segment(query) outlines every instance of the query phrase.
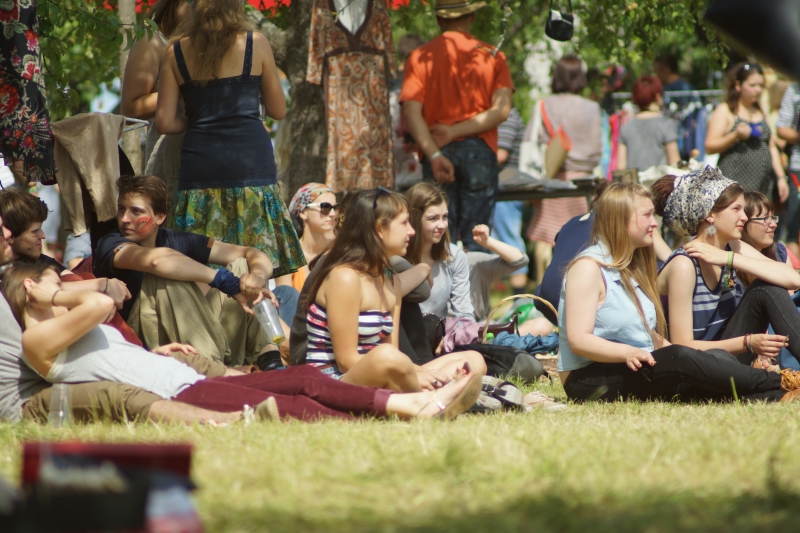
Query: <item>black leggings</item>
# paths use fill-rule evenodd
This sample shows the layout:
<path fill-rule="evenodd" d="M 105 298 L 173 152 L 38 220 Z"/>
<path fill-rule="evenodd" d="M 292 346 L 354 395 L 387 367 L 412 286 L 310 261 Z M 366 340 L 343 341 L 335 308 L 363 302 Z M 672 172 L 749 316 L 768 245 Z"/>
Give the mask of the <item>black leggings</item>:
<path fill-rule="evenodd" d="M 736 310 L 727 325 L 721 338 L 726 339 L 738 337 L 748 334 L 756 334 L 765 333 L 770 323 L 776 334 L 789 337 L 789 350 L 796 359 L 800 360 L 800 314 L 795 303 L 786 289 L 780 287 L 761 280 L 756 280 L 746 290 Z M 742 352 L 735 357 L 743 364 L 751 364 L 755 356 L 748 352 Z"/>
<path fill-rule="evenodd" d="M 718 350 L 705 352 L 678 345 L 673 345 L 651 352 L 657 364 L 651 367 L 646 363 L 635 373 L 624 363 L 593 363 L 580 369 L 571 371 L 564 385 L 568 398 L 578 401 L 595 400 L 611 401 L 628 399 L 647 400 L 651 399 L 688 401 L 713 399 L 717 400 L 733 398 L 731 379 L 740 398 L 751 400 L 779 401 L 786 393 L 781 388 L 781 374 L 744 366 L 726 352 Z"/>

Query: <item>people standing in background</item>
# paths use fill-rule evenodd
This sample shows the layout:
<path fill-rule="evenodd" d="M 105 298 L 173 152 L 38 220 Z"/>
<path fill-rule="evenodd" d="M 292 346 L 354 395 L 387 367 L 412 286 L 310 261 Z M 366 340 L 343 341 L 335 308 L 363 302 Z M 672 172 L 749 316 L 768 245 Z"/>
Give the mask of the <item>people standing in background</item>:
<path fill-rule="evenodd" d="M 665 92 L 670 91 L 675 91 L 694 90 L 694 87 L 680 75 L 677 55 L 670 53 L 663 53 L 656 58 L 653 64 L 655 74 L 658 78 Z"/>
<path fill-rule="evenodd" d="M 192 13 L 179 30 L 181 37 L 166 51 L 162 66 L 155 122 L 160 132 L 166 134 L 186 132 L 182 145 L 178 192 L 175 197 L 170 226 L 177 230 L 212 237 L 219 241 L 246 247 L 255 247 L 269 256 L 276 277 L 292 273 L 305 263 L 300 243 L 283 200 L 270 137 L 261 119 L 259 106 L 263 104 L 267 116 L 276 120 L 282 119 L 286 112 L 286 102 L 269 42 L 262 34 L 253 32 L 252 25 L 247 21 L 243 4 L 238 0 L 197 0 L 192 6 Z M 179 100 L 182 95 L 187 117 L 179 115 Z"/>
<path fill-rule="evenodd" d="M 496 202 L 493 220 L 494 225 L 492 231 L 494 237 L 498 240 L 520 250 L 525 253 L 526 245 L 522 235 L 522 221 L 525 202 L 520 200 Z M 520 149 L 525 130 L 525 123 L 516 108 L 512 108 L 508 118 L 498 127 L 498 148 L 497 157 L 501 173 L 506 169 L 518 170 Z M 527 282 L 528 266 L 526 261 L 524 266 L 511 273 L 510 280 L 513 294 L 524 294 Z"/>
<path fill-rule="evenodd" d="M 559 60 L 555 68 L 552 80 L 552 95 L 543 100 L 543 111 L 548 117 L 554 131 L 561 127 L 570 138 L 572 146 L 561 169 L 555 178 L 566 181 L 589 176 L 600 161 L 602 152 L 600 108 L 598 104 L 579 95 L 586 85 L 586 79 L 581 60 L 572 54 Z M 534 213 L 526 237 L 536 242 L 535 261 L 538 282 L 541 283 L 545 271 L 551 260 L 556 235 L 564 224 L 572 218 L 589 211 L 585 197 L 545 199 L 534 203 Z M 551 141 L 547 129 L 543 127 L 539 142 L 545 144 Z"/>
<path fill-rule="evenodd" d="M 146 34 L 143 39 L 137 41 L 130 50 L 123 78 L 120 101 L 121 113 L 127 117 L 145 120 L 149 120 L 145 150 L 145 174 L 157 176 L 166 182 L 171 198 L 175 195 L 178 188 L 181 146 L 183 139 L 183 133 L 163 135 L 156 128 L 155 119 L 158 91 L 159 72 L 168 41 L 183 20 L 191 14 L 191 4 L 185 0 L 161 0 L 153 7 L 152 18 L 158 29 L 148 38 Z M 180 104 L 180 115 L 184 115 L 182 103 Z"/>
<path fill-rule="evenodd" d="M 663 102 L 663 90 L 660 82 L 656 76 L 643 76 L 637 79 L 632 90 L 633 101 L 640 111 L 620 129 L 616 169 L 637 168 L 640 172 L 654 166 L 667 164 L 674 165 L 680 160 L 677 142 L 678 135 L 677 124 L 673 119 L 663 116 L 662 112 Z"/>
<path fill-rule="evenodd" d="M 398 66 L 398 76 L 389 80 L 389 95 L 394 163 L 395 181 L 395 189 L 404 190 L 422 180 L 422 169 L 418 154 L 407 126 L 403 117 L 402 108 L 399 100 L 406 60 L 413 51 L 426 43 L 424 38 L 416 34 L 406 34 L 399 39 L 397 50 Z"/>
<path fill-rule="evenodd" d="M 477 224 L 490 224 L 498 190 L 498 168 L 497 163 L 498 135 L 497 128 L 509 115 L 514 87 L 504 54 L 488 44 L 481 42 L 471 35 L 470 29 L 476 18 L 475 12 L 487 4 L 481 1 L 437 0 L 435 12 L 442 33 L 430 42 L 412 52 L 406 64 L 402 91 L 400 96 L 409 130 L 423 154 L 423 180 L 440 182 L 446 189 L 449 200 L 450 231 L 454 241 L 461 240 L 468 250 L 480 249 L 473 241 L 472 228 Z"/>
<path fill-rule="evenodd" d="M 720 153 L 718 167 L 726 177 L 737 182 L 747 191 L 752 190 L 760 192 L 769 198 L 773 198 L 773 190 L 777 181 L 777 191 L 782 202 L 787 200 L 789 192 L 787 177 L 783 168 L 778 150 L 766 121 L 766 117 L 759 104 L 759 99 L 764 89 L 764 77 L 762 68 L 759 64 L 745 62 L 737 65 L 729 71 L 726 86 L 726 101 L 718 106 L 714 111 L 709 122 L 706 140 L 706 150 L 708 154 Z"/>
<path fill-rule="evenodd" d="M 787 219 L 787 248 L 796 256 L 800 256 L 800 248 L 797 243 L 800 239 L 800 191 L 800 147 L 797 146 L 800 141 L 800 83 L 794 83 L 787 88 L 781 100 L 778 118 L 776 122 L 776 132 L 778 137 L 786 141 L 789 158 L 788 172 L 789 176 L 789 192 L 785 215 Z"/>

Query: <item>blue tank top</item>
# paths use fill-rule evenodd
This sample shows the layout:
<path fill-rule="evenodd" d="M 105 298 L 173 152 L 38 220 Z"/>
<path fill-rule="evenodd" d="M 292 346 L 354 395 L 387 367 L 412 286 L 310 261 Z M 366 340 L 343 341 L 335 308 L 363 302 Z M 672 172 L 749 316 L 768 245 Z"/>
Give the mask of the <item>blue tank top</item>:
<path fill-rule="evenodd" d="M 253 48 L 252 32 L 248 32 L 242 75 L 209 80 L 203 84 L 191 79 L 179 41 L 173 44 L 176 63 L 185 82 L 179 87 L 184 99 L 188 125 L 182 145 L 179 176 L 179 190 L 248 187 L 275 185 L 277 173 L 271 140 L 261 120 L 259 112 L 261 76 L 251 76 Z"/>
<path fill-rule="evenodd" d="M 650 332 L 656 328 L 657 320 L 655 306 L 633 279 L 632 282 L 646 319 L 648 328 L 642 323 L 636 305 L 626 293 L 618 270 L 599 266 L 604 280 L 606 291 L 605 299 L 597 310 L 593 334 L 606 340 L 651 351 L 655 350 Z M 559 356 L 557 366 L 558 371 L 577 370 L 594 362 L 589 359 L 577 355 L 572 352 L 567 341 L 567 331 L 564 318 L 564 305 L 566 289 L 566 274 L 565 274 L 560 297 L 558 311 L 559 339 Z M 590 257 L 602 263 L 612 263 L 612 258 L 603 244 L 594 244 L 575 257 Z"/>
<path fill-rule="evenodd" d="M 674 251 L 661 268 L 659 272 L 675 257 L 681 255 L 688 257 L 694 264 L 696 277 L 692 301 L 693 335 L 694 340 L 712 341 L 720 339 L 727 323 L 735 311 L 744 293 L 745 288 L 737 276 L 733 289 L 723 291 L 722 280 L 727 267 L 722 268 L 717 285 L 713 291 L 709 289 L 703 277 L 698 261 L 687 254 L 682 247 Z M 668 321 L 669 319 L 669 307 L 668 297 L 662 295 L 661 300 Z M 725 250 L 731 250 L 727 245 Z"/>

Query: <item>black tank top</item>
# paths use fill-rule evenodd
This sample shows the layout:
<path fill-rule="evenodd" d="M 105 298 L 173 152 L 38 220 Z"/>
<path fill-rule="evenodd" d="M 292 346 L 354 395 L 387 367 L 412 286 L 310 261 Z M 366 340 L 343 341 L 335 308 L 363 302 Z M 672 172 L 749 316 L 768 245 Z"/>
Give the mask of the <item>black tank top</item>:
<path fill-rule="evenodd" d="M 210 80 L 203 84 L 191 79 L 179 41 L 173 44 L 177 66 L 185 81 L 180 87 L 184 100 L 188 125 L 182 146 L 179 176 L 179 190 L 265 186 L 276 183 L 276 168 L 271 140 L 260 118 L 259 107 L 261 76 L 250 75 L 253 49 L 252 32 L 248 32 L 242 75 Z"/>

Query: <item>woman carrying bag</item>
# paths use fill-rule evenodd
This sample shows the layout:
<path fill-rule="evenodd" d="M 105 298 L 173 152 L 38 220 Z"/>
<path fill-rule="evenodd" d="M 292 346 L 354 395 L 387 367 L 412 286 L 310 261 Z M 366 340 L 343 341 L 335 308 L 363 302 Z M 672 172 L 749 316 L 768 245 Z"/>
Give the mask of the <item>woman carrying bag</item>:
<path fill-rule="evenodd" d="M 534 124 L 532 129 L 540 131 L 538 142 L 546 145 L 543 156 L 543 176 L 568 181 L 589 176 L 600 161 L 602 149 L 601 136 L 601 117 L 599 105 L 578 95 L 586 85 L 586 77 L 580 60 L 574 56 L 564 56 L 556 65 L 552 82 L 552 95 L 539 102 L 542 125 Z M 559 198 L 542 200 L 534 203 L 534 214 L 526 236 L 536 243 L 535 257 L 538 281 L 540 282 L 544 272 L 551 259 L 555 236 L 563 225 L 572 218 L 587 212 L 588 208 L 585 198 Z"/>

